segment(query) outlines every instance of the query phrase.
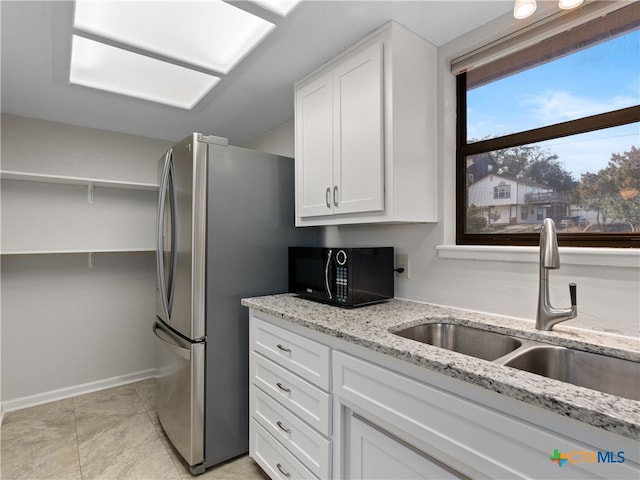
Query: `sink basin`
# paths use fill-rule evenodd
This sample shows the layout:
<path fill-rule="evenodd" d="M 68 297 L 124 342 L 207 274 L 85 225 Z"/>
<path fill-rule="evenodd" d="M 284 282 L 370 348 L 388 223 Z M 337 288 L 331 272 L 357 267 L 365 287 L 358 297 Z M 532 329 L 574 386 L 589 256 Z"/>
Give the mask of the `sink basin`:
<path fill-rule="evenodd" d="M 462 325 L 441 322 L 418 325 L 392 333 L 399 336 L 437 347 L 453 351 L 575 385 L 634 400 L 640 400 L 640 363 L 636 362 L 544 343 Z"/>
<path fill-rule="evenodd" d="M 503 356 L 515 350 L 522 345 L 521 341 L 510 336 L 465 326 L 445 323 L 431 323 L 419 325 L 395 332 L 396 335 L 445 349 L 472 356 L 478 358 L 491 361 Z"/>
<path fill-rule="evenodd" d="M 622 359 L 555 346 L 537 346 L 528 349 L 506 361 L 504 365 L 580 386 L 634 400 L 640 400 L 640 363 Z"/>

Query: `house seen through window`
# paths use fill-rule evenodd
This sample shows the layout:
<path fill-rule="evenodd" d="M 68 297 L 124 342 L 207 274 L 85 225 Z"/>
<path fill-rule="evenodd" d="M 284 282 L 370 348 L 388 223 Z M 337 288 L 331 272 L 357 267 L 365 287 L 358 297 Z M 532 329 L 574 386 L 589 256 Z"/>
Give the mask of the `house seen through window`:
<path fill-rule="evenodd" d="M 463 244 L 535 245 L 543 218 L 554 218 L 561 244 L 575 245 L 636 247 L 640 245 L 640 77 L 640 7 L 635 4 L 522 50 L 458 75 L 457 241 Z"/>

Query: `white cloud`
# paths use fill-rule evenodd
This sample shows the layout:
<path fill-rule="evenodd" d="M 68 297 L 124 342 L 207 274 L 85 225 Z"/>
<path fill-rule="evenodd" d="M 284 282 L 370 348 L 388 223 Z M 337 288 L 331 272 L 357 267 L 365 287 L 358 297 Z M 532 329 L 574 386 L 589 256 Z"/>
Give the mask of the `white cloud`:
<path fill-rule="evenodd" d="M 617 96 L 606 99 L 597 99 L 578 97 L 567 91 L 557 90 L 548 90 L 539 95 L 528 95 L 519 105 L 524 108 L 530 107 L 533 113 L 540 121 L 542 125 L 548 125 L 614 110 L 637 104 L 637 99 L 633 99 L 627 96 Z"/>
<path fill-rule="evenodd" d="M 574 136 L 555 139 L 537 144 L 556 154 L 564 168 L 572 173 L 575 180 L 580 180 L 580 175 L 587 172 L 596 173 L 607 165 L 613 153 L 621 154 L 630 150 L 630 146 L 639 146 L 640 136 L 640 128 L 638 124 L 634 123 L 611 128 L 594 132 L 590 132 Z"/>

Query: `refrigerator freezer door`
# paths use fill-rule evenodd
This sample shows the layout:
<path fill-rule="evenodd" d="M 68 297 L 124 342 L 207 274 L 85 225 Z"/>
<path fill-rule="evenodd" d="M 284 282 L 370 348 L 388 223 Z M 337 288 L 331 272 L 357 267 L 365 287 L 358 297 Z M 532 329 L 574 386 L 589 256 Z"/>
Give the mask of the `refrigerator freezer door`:
<path fill-rule="evenodd" d="M 205 343 L 190 343 L 174 334 L 160 322 L 156 322 L 153 327 L 154 337 L 158 346 L 158 368 L 156 406 L 160 423 L 175 447 L 189 464 L 194 474 L 204 467 L 204 371 Z"/>

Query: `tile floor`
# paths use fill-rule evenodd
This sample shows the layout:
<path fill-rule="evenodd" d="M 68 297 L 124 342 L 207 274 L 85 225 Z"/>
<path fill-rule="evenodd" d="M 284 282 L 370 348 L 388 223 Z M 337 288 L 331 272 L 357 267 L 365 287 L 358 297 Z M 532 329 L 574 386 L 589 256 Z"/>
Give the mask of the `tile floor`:
<path fill-rule="evenodd" d="M 158 422 L 154 407 L 155 385 L 153 379 L 75 397 L 17 411 L 6 413 L 0 434 L 0 478 L 7 480 L 127 479 L 136 480 L 194 479 L 203 480 L 268 480 L 267 476 L 247 455 L 212 468 L 202 475 L 192 478 L 187 466 L 169 443 Z"/>

